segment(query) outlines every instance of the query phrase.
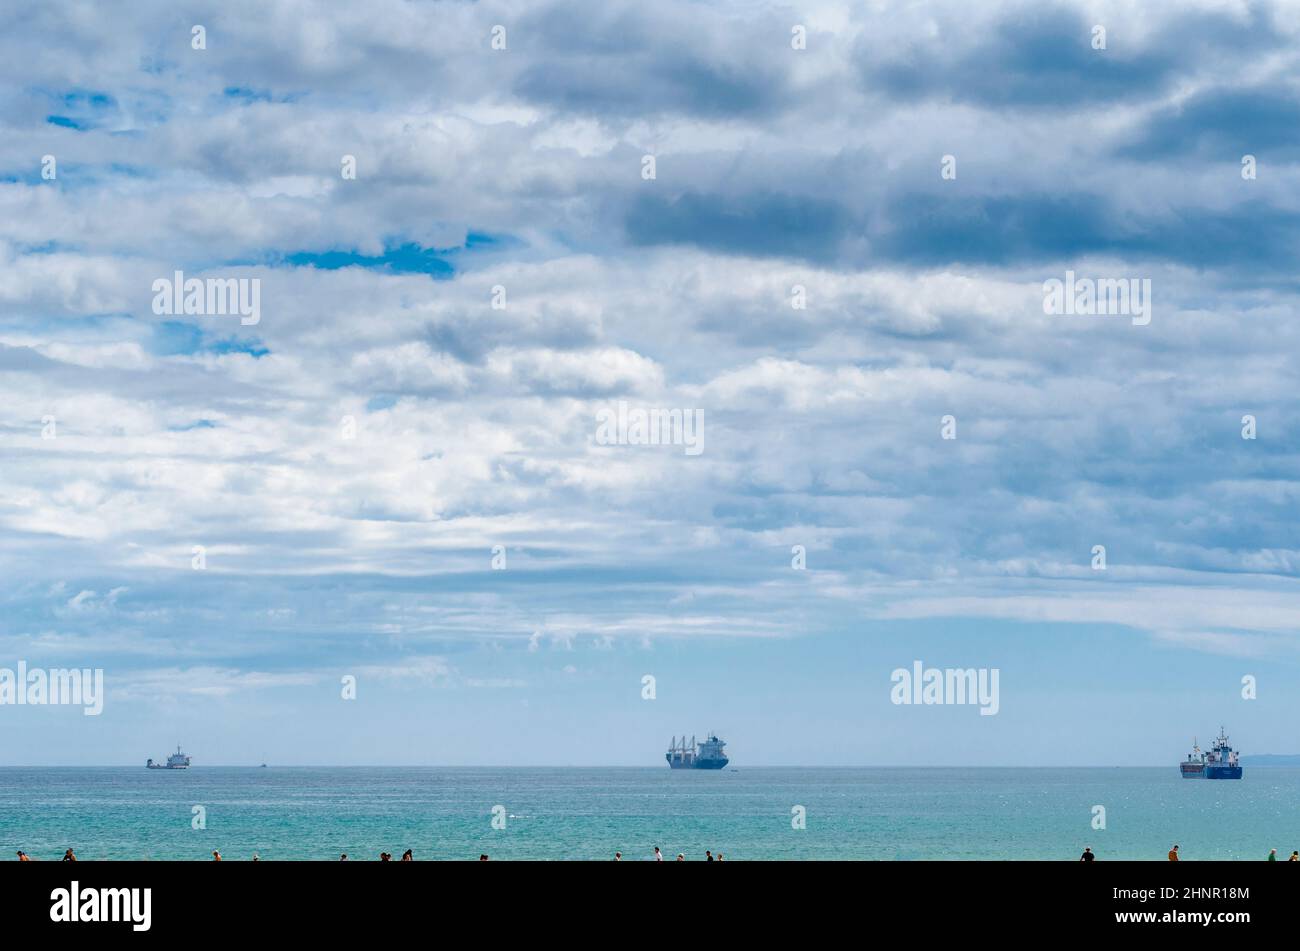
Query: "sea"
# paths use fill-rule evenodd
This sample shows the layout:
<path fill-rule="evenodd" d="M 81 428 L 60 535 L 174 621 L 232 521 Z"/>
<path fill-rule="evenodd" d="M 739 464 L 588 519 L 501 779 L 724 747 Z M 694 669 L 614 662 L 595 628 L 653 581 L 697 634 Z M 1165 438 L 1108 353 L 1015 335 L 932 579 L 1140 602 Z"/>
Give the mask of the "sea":
<path fill-rule="evenodd" d="M 1076 860 L 1086 845 L 1102 860 L 1163 860 L 1174 843 L 1184 860 L 1263 860 L 1274 847 L 1282 861 L 1300 847 L 1300 767 L 1248 767 L 1241 781 L 1183 780 L 1175 768 L 729 768 L 718 772 L 640 768 L 196 767 L 180 772 L 135 767 L 63 768 L 0 767 L 0 845 L 11 858 L 19 848 L 38 860 L 56 860 L 70 847 L 80 860 L 210 860 L 215 849 L 227 860 L 352 860 L 377 860 L 381 852 L 427 860 L 593 860 L 651 861 L 658 845 L 666 860 L 703 860 L 707 849 L 727 860 Z"/>

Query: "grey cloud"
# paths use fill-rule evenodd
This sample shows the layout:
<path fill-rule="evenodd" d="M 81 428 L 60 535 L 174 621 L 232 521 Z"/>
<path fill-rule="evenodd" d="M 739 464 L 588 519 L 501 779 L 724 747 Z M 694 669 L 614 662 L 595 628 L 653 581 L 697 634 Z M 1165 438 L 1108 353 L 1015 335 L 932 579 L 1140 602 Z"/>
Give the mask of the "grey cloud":
<path fill-rule="evenodd" d="M 1160 24 L 1139 41 L 1110 22 L 1105 51 L 1092 49 L 1092 31 L 1097 22 L 1073 5 L 1018 3 L 988 11 L 992 23 L 974 24 L 986 11 L 965 7 L 945 7 L 933 16 L 934 32 L 921 39 L 910 36 L 896 44 L 867 33 L 856 51 L 865 90 L 903 101 L 937 97 L 989 107 L 1052 109 L 1158 98 L 1180 79 L 1186 80 L 1240 55 L 1256 55 L 1285 48 L 1290 41 L 1275 29 L 1272 4 L 1249 4 L 1245 18 L 1217 12 L 1164 9 L 1158 12 Z"/>

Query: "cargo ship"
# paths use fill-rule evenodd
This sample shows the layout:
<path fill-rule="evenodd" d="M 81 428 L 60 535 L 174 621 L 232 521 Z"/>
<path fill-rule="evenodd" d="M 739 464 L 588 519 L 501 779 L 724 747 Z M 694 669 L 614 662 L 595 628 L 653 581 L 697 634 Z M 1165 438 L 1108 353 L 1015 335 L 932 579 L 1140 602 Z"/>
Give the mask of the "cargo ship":
<path fill-rule="evenodd" d="M 1194 741 L 1193 749 L 1186 760 L 1180 764 L 1180 772 L 1183 778 L 1234 779 L 1242 779 L 1243 769 L 1239 762 L 1238 753 L 1230 745 L 1222 726 L 1210 753 L 1203 753 Z"/>
<path fill-rule="evenodd" d="M 1180 764 L 1180 771 L 1183 778 L 1203 778 L 1205 770 L 1205 756 L 1194 738 L 1194 745 L 1186 760 Z"/>
<path fill-rule="evenodd" d="M 188 769 L 190 766 L 190 757 L 182 752 L 179 744 L 176 753 L 169 756 L 165 764 L 155 763 L 153 759 L 149 758 L 146 763 L 146 767 L 150 769 Z"/>
<path fill-rule="evenodd" d="M 729 761 L 723 751 L 726 744 L 715 735 L 711 733 L 705 742 L 697 744 L 694 735 L 688 747 L 684 734 L 679 745 L 675 735 L 671 740 L 666 759 L 671 769 L 706 769 L 719 770 L 725 767 Z"/>

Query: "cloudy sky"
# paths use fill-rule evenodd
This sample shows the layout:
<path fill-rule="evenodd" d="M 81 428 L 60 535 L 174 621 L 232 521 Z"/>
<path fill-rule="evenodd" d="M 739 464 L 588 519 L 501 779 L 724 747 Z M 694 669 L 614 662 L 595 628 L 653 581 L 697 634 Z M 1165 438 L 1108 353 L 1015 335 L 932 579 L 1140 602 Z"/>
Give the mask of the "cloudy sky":
<path fill-rule="evenodd" d="M 14 6 L 0 36 L 0 666 L 103 667 L 109 696 L 99 718 L 72 708 L 0 707 L 0 764 L 137 763 L 182 742 L 198 763 L 659 764 L 670 735 L 718 730 L 740 764 L 1170 764 L 1224 723 L 1245 752 L 1297 752 L 1300 604 L 1296 257 L 1300 244 L 1300 6 L 1242 2 L 1087 3 L 277 3 Z M 967 706 L 893 706 L 889 673 L 914 662 L 1001 670 L 998 716 Z M 1152 320 L 1044 314 L 1044 281 L 1079 277 L 1151 280 Z M 703 413 L 703 452 L 598 440 L 596 415 L 617 404 Z M 153 283 L 174 276 L 258 280 L 261 318 L 155 313 Z"/>

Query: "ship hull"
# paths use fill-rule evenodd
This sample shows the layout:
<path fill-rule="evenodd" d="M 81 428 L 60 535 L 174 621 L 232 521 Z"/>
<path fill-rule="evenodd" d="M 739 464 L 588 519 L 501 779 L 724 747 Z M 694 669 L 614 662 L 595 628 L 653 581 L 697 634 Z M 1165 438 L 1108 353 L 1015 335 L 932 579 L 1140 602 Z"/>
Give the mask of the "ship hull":
<path fill-rule="evenodd" d="M 1185 779 L 1193 779 L 1204 778 L 1204 766 L 1199 766 L 1194 769 L 1189 769 L 1184 766 L 1181 770 L 1182 777 Z"/>
<path fill-rule="evenodd" d="M 1243 768 L 1240 766 L 1208 766 L 1205 774 L 1205 778 L 1210 779 L 1241 779 L 1243 774 Z"/>
<path fill-rule="evenodd" d="M 702 760 L 688 763 L 684 762 L 675 762 L 670 759 L 669 764 L 671 769 L 698 770 L 719 770 L 724 768 L 728 764 L 729 760 L 724 758 L 713 760 Z"/>

